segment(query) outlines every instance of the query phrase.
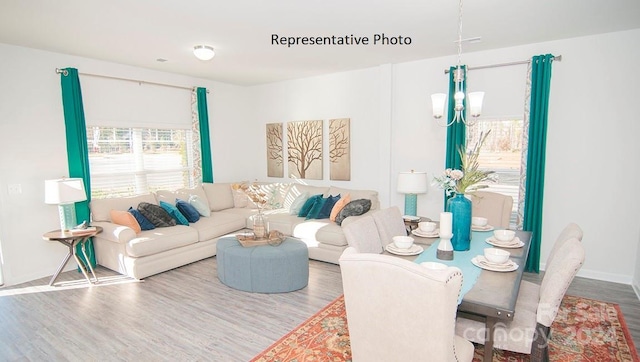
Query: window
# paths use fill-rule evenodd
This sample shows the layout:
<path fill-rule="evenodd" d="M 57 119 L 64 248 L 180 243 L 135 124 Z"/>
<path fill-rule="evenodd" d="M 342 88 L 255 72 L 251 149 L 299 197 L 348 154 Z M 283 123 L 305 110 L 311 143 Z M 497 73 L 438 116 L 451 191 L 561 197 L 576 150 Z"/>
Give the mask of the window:
<path fill-rule="evenodd" d="M 89 159 L 91 174 L 91 198 L 100 198 L 117 197 L 143 194 L 160 190 L 173 190 L 194 186 L 194 164 L 192 146 L 192 131 L 188 129 L 130 128 L 87 126 L 87 143 L 89 150 Z"/>
<path fill-rule="evenodd" d="M 488 188 L 484 190 L 512 196 L 514 202 L 510 222 L 512 228 L 517 224 L 517 212 L 521 171 L 522 142 L 524 123 L 520 116 L 504 118 L 482 119 L 467 127 L 467 145 L 473 145 L 477 143 L 481 133 L 491 131 L 482 148 L 479 157 L 480 168 L 484 170 L 494 170 L 496 177 L 496 182 L 485 182 Z"/>

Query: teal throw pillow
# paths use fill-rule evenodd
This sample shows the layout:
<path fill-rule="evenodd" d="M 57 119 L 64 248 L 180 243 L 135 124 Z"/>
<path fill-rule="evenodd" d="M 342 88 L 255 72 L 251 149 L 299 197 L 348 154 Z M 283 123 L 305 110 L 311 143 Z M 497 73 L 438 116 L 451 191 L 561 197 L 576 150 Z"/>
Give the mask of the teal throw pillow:
<path fill-rule="evenodd" d="M 326 200 L 316 218 L 318 219 L 322 219 L 329 218 L 331 211 L 335 204 L 340 198 L 340 194 L 339 194 L 335 196 L 330 196 L 325 199 Z"/>
<path fill-rule="evenodd" d="M 322 198 L 322 194 L 318 194 L 310 197 L 306 200 L 304 204 L 301 208 L 298 214 L 298 217 L 307 217 L 308 214 L 311 209 L 314 205 L 316 201 L 317 200 Z"/>
<path fill-rule="evenodd" d="M 155 229 L 155 225 L 151 222 L 137 210 L 132 207 L 128 208 L 128 212 L 132 214 L 140 226 L 142 231 Z"/>
<path fill-rule="evenodd" d="M 178 224 L 185 225 L 189 225 L 189 223 L 187 219 L 182 214 L 178 209 L 177 207 L 164 201 L 160 201 L 160 205 L 171 217 L 175 219 Z"/>
<path fill-rule="evenodd" d="M 184 200 L 176 199 L 176 206 L 182 215 L 186 218 L 189 223 L 194 223 L 200 220 L 200 215 L 197 209 L 193 206 Z"/>
<path fill-rule="evenodd" d="M 306 217 L 307 221 L 309 219 L 316 219 L 320 218 L 318 216 L 320 213 L 327 200 L 328 199 L 324 198 L 321 197 L 317 199 L 316 200 L 314 204 L 308 213 Z"/>

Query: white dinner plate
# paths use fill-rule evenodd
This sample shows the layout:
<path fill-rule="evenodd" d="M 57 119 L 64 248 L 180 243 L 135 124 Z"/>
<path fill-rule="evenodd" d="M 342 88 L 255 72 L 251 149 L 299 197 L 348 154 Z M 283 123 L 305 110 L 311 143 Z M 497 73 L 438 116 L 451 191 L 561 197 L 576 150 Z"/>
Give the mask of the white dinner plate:
<path fill-rule="evenodd" d="M 493 237 L 491 237 L 486 239 L 486 242 L 491 245 L 498 247 L 505 248 L 519 248 L 524 246 L 524 242 L 523 242 L 517 237 L 516 237 L 512 240 L 509 242 L 503 242 L 498 240 Z"/>
<path fill-rule="evenodd" d="M 511 260 L 506 263 L 502 264 L 498 264 L 487 261 L 483 255 L 479 255 L 471 259 L 471 262 L 475 265 L 483 269 L 492 271 L 501 272 L 509 272 L 514 271 L 518 269 L 519 265 Z"/>
<path fill-rule="evenodd" d="M 489 231 L 493 231 L 494 229 L 495 228 L 491 225 L 486 225 L 483 227 L 477 226 L 473 226 L 472 224 L 472 231 L 482 231 L 480 232 Z"/>
<path fill-rule="evenodd" d="M 423 247 L 415 244 L 413 244 L 410 248 L 406 249 L 397 249 L 393 243 L 386 245 L 385 250 L 393 254 L 407 256 L 413 255 L 417 255 L 423 252 L 424 251 Z"/>
<path fill-rule="evenodd" d="M 411 231 L 411 233 L 419 237 L 430 238 L 438 238 L 439 236 L 439 229 L 436 229 L 434 232 L 430 233 L 424 233 L 419 230 L 419 229 L 415 229 Z"/>

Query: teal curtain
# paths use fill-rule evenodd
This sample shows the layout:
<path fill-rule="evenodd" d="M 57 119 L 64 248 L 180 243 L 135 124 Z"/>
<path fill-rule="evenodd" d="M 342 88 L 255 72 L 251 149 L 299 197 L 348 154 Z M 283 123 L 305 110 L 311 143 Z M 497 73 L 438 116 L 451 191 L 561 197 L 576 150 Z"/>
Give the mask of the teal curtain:
<path fill-rule="evenodd" d="M 213 183 L 213 176 L 212 155 L 211 151 L 209 127 L 208 117 L 207 94 L 206 88 L 199 87 L 197 90 L 197 104 L 199 120 L 200 137 L 201 147 L 202 175 L 202 182 Z"/>
<path fill-rule="evenodd" d="M 86 131 L 86 127 L 80 83 L 77 69 L 73 68 L 65 68 L 61 74 L 61 78 L 62 98 L 65 122 L 69 177 L 74 178 L 82 178 L 87 195 L 87 201 L 75 203 L 76 217 L 79 223 L 85 220 L 90 221 L 90 215 L 89 204 L 91 197 L 90 172 Z M 86 242 L 86 251 L 90 262 L 92 266 L 96 265 L 95 255 L 92 240 Z M 80 246 L 78 246 L 77 251 L 79 257 L 85 261 Z"/>
<path fill-rule="evenodd" d="M 457 169 L 461 169 L 461 159 L 458 150 L 459 146 L 466 146 L 466 125 L 462 122 L 456 122 L 447 127 L 447 135 L 445 168 Z M 451 123 L 455 114 L 455 101 L 454 97 L 455 91 L 454 72 L 457 67 L 455 66 L 451 66 L 449 72 L 449 79 L 448 110 L 447 124 Z M 462 66 L 464 74 L 462 85 L 462 90 L 466 92 L 466 66 Z M 445 193 L 445 211 L 446 209 L 446 202 L 448 198 Z M 463 104 L 466 110 L 466 97 L 463 102 Z"/>
<path fill-rule="evenodd" d="M 523 229 L 532 232 L 531 244 L 525 270 L 529 272 L 539 272 L 540 252 L 544 187 L 547 125 L 550 84 L 553 55 L 547 54 L 532 57 L 531 89 L 527 165 L 526 175 Z"/>
<path fill-rule="evenodd" d="M 460 145 L 465 146 L 466 142 L 466 125 L 462 122 L 456 122 L 447 127 L 446 163 L 446 168 L 460 169 L 461 165 L 461 161 L 458 149 Z M 454 117 L 455 113 L 454 109 L 455 105 L 454 95 L 455 93 L 454 72 L 457 67 L 453 66 L 449 70 L 450 79 L 449 84 L 448 107 L 448 117 L 447 124 L 451 123 Z M 466 66 L 461 66 L 465 75 L 462 85 L 462 91 L 466 93 Z M 466 97 L 463 102 L 463 104 L 466 110 Z"/>

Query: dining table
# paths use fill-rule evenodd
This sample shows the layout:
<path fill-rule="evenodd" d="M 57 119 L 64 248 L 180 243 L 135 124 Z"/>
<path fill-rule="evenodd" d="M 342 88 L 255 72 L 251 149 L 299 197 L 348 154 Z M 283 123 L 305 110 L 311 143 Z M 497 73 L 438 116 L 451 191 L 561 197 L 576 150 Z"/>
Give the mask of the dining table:
<path fill-rule="evenodd" d="M 492 361 L 493 355 L 493 343 L 496 324 L 502 321 L 506 322 L 512 320 L 516 312 L 516 303 L 529 250 L 532 233 L 528 231 L 516 231 L 516 236 L 521 242 L 519 247 L 499 247 L 510 252 L 510 259 L 518 265 L 517 269 L 510 271 L 502 270 L 498 271 L 488 270 L 475 265 L 471 260 L 483 254 L 485 248 L 498 247 L 491 244 L 494 231 L 488 230 L 486 231 L 472 231 L 471 236 L 470 249 L 465 251 L 454 251 L 453 260 L 441 260 L 437 258 L 437 249 L 440 242 L 440 238 L 424 238 L 413 235 L 416 244 L 421 246 L 423 250 L 419 255 L 410 257 L 405 257 L 417 263 L 436 262 L 460 268 L 463 274 L 463 283 L 458 303 L 458 316 L 484 322 L 486 327 L 484 350 L 484 361 Z"/>

